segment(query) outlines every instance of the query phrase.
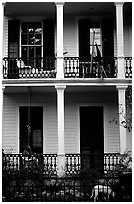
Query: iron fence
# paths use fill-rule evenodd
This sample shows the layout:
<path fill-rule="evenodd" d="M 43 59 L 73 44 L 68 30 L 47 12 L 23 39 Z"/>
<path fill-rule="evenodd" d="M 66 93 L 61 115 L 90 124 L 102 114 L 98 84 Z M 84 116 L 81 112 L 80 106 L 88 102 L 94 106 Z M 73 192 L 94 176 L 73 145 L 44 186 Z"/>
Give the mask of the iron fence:
<path fill-rule="evenodd" d="M 34 154 L 30 155 L 16 154 L 3 154 L 2 161 L 3 172 L 2 173 L 2 189 L 3 201 L 10 202 L 29 202 L 44 201 L 55 202 L 59 201 L 66 202 L 76 202 L 80 201 L 84 202 L 101 201 L 131 201 L 132 197 L 132 193 L 131 174 L 123 179 L 116 175 L 108 174 L 109 171 L 113 170 L 116 164 L 118 164 L 120 155 L 114 153 L 110 154 L 103 154 L 104 168 L 104 172 L 98 171 L 95 170 L 94 165 L 98 164 L 100 158 L 102 159 L 102 157 L 98 157 L 92 155 L 70 154 L 65 154 L 66 162 L 66 166 L 65 170 L 66 174 L 62 177 L 58 177 L 57 172 L 57 154 Z M 90 162 L 92 158 L 96 160 L 94 161 L 92 159 L 93 166 Z"/>
<path fill-rule="evenodd" d="M 12 178 L 11 175 L 9 180 L 8 178 L 8 186 L 6 181 L 3 186 L 3 201 L 8 202 L 45 202 L 97 202 L 101 202 L 130 201 L 130 203 L 132 199 L 132 195 L 131 186 L 127 185 L 128 186 L 120 185 L 120 178 L 112 177 L 113 178 L 104 177 L 100 178 L 96 177 L 90 178 L 86 177 L 86 180 L 82 178 L 74 177 L 54 178 L 41 177 L 37 177 L 35 174 L 34 177 L 18 177 L 16 180 L 15 174 Z"/>

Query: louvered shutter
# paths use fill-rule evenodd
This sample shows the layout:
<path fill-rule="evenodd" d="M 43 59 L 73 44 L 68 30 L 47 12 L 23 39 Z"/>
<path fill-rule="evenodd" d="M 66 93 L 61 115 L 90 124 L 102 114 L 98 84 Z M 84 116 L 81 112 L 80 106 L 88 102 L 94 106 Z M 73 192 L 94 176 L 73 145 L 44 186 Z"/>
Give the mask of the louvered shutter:
<path fill-rule="evenodd" d="M 106 70 L 107 68 L 109 72 L 109 77 L 114 77 L 115 73 L 114 62 L 114 42 L 113 31 L 114 33 L 113 25 L 113 21 L 109 19 L 103 19 L 102 22 L 102 54 L 104 58 L 103 60 L 103 64 Z"/>
<path fill-rule="evenodd" d="M 8 65 L 9 63 L 8 72 L 8 78 L 18 78 L 18 71 L 16 63 L 16 60 L 15 59 L 19 57 L 19 31 L 20 21 L 18 20 L 9 20 L 8 23 L 8 53 L 9 61 Z"/>
<path fill-rule="evenodd" d="M 43 21 L 43 57 L 54 57 L 54 20 L 52 19 L 47 19 Z"/>
<path fill-rule="evenodd" d="M 90 55 L 90 23 L 89 19 L 80 19 L 79 22 L 79 57 L 89 57 Z"/>
<path fill-rule="evenodd" d="M 103 56 L 112 57 L 114 56 L 114 47 L 113 32 L 113 21 L 111 20 L 102 20 L 102 48 Z"/>

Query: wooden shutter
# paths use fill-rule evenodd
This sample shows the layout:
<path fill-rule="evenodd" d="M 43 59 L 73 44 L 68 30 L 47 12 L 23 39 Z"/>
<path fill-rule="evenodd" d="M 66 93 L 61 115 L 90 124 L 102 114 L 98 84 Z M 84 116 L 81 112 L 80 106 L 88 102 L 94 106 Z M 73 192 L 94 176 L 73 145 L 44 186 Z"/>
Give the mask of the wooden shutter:
<path fill-rule="evenodd" d="M 8 78 L 18 78 L 19 75 L 17 66 L 16 62 L 16 58 L 20 57 L 19 56 L 19 31 L 20 21 L 16 20 L 9 20 L 8 23 L 8 56 L 9 60 L 8 65 Z"/>
<path fill-rule="evenodd" d="M 43 57 L 54 57 L 54 20 L 50 19 L 47 19 L 43 21 Z"/>
<path fill-rule="evenodd" d="M 104 67 L 108 68 L 110 73 L 110 77 L 114 77 L 115 72 L 114 63 L 114 39 L 113 34 L 114 30 L 113 27 L 113 21 L 109 19 L 103 19 L 102 22 L 102 56 L 104 57 L 103 62 Z"/>
<path fill-rule="evenodd" d="M 90 25 L 89 21 L 90 23 L 89 19 L 80 19 L 79 22 L 79 57 L 89 57 L 90 55 Z"/>
<path fill-rule="evenodd" d="M 18 20 L 9 20 L 8 23 L 8 54 L 9 58 L 18 58 L 19 56 L 19 31 L 20 21 Z"/>
<path fill-rule="evenodd" d="M 102 53 L 104 57 L 106 56 L 113 57 L 114 55 L 114 42 L 113 38 L 114 40 L 113 35 L 113 21 L 111 20 L 102 20 Z"/>

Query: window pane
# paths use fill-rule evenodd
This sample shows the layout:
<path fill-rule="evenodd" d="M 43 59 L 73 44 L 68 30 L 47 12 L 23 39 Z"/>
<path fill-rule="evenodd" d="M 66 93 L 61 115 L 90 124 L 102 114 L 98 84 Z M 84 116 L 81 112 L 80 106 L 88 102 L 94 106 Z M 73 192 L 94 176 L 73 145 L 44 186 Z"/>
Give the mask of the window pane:
<path fill-rule="evenodd" d="M 101 53 L 101 41 L 100 28 L 90 28 L 90 54 L 94 54 L 92 55 L 95 56 L 97 55 L 96 50 L 96 43 Z"/>
<path fill-rule="evenodd" d="M 41 57 L 42 43 L 42 26 L 41 22 L 23 22 L 21 26 L 21 50 L 22 48 L 21 54 L 22 54 L 21 56 L 25 58 L 34 58 Z M 34 61 L 35 63 L 35 60 Z"/>
<path fill-rule="evenodd" d="M 40 22 L 29 22 L 27 23 L 22 23 L 21 41 L 21 44 L 24 45 L 40 45 L 42 44 L 41 39 L 42 31 L 42 27 Z"/>

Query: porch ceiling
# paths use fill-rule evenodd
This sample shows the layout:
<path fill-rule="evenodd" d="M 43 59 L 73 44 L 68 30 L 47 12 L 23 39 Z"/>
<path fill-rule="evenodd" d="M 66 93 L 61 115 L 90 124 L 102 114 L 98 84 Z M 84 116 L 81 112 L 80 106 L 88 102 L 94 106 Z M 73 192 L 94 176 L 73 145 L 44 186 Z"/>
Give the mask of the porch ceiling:
<path fill-rule="evenodd" d="M 32 15 L 36 16 L 55 15 L 56 10 L 55 3 L 53 2 L 7 2 L 6 4 L 5 11 L 5 15 L 10 16 L 32 16 Z M 64 12 L 65 14 L 82 15 L 84 12 L 84 15 L 89 14 L 89 15 L 92 14 L 92 15 L 96 14 L 100 15 L 106 13 L 104 14 L 109 14 L 113 12 L 115 7 L 114 6 L 113 2 L 66 2 L 64 6 Z"/>
<path fill-rule="evenodd" d="M 29 93 L 30 90 L 33 93 L 56 93 L 56 91 L 55 86 L 48 86 L 50 87 L 44 86 L 40 86 L 42 87 L 36 86 L 33 87 L 27 86 L 28 87 L 24 86 L 20 86 L 16 87 L 6 87 L 4 90 L 5 95 L 7 93 Z M 67 86 L 65 90 L 65 93 L 74 93 L 91 92 L 106 92 L 110 91 L 111 92 L 115 92 L 117 90 L 116 87 L 117 86 L 105 86 L 107 87 L 103 86 Z"/>

